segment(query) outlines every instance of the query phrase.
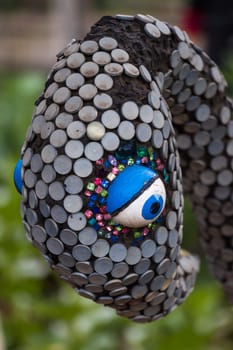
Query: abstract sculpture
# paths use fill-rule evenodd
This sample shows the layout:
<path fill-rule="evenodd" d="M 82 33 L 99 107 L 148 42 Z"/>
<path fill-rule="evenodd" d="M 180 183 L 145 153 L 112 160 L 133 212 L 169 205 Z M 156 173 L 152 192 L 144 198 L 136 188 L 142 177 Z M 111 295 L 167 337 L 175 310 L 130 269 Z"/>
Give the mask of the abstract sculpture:
<path fill-rule="evenodd" d="M 222 285 L 229 299 L 233 301 L 233 238 L 233 198 L 232 194 L 233 170 L 233 134 L 232 101 L 224 95 L 226 83 L 218 68 L 205 53 L 191 42 L 186 33 L 176 27 L 160 21 L 149 15 L 125 16 L 119 15 L 115 17 L 104 17 L 94 25 L 83 41 L 74 40 L 57 55 L 57 61 L 50 73 L 43 92 L 37 101 L 35 111 L 22 150 L 21 158 L 15 170 L 15 183 L 22 196 L 21 212 L 28 238 L 39 250 L 59 276 L 72 285 L 80 295 L 116 309 L 118 314 L 137 322 L 147 322 L 158 319 L 167 314 L 184 301 L 193 288 L 199 263 L 198 259 L 180 248 L 183 228 L 183 186 L 190 199 L 198 222 L 202 245 L 211 270 Z"/>

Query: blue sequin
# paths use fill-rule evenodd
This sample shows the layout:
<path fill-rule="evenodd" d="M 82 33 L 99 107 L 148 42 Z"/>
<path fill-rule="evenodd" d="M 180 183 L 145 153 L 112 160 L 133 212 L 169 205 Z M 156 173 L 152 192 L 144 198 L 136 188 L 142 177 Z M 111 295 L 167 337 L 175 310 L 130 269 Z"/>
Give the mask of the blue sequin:
<path fill-rule="evenodd" d="M 103 197 L 102 196 L 99 200 L 99 202 L 101 205 L 105 205 L 107 203 L 107 199 Z"/>
<path fill-rule="evenodd" d="M 108 168 L 106 169 L 111 168 L 111 163 L 110 165 L 109 161 L 105 161 L 104 164 L 104 168 Z"/>
<path fill-rule="evenodd" d="M 161 216 L 155 221 L 158 223 L 162 223 L 163 219 L 163 216 Z"/>
<path fill-rule="evenodd" d="M 127 157 L 133 157 L 134 154 L 135 156 L 136 150 L 136 145 L 135 141 L 121 141 L 121 143 L 116 152 L 115 153 L 115 157 L 119 160 L 125 159 Z"/>
<path fill-rule="evenodd" d="M 92 208 L 91 209 L 95 207 L 96 204 L 94 203 L 96 202 L 90 201 L 87 203 L 88 208 Z"/>
<path fill-rule="evenodd" d="M 108 157 L 108 161 L 109 161 L 111 165 L 116 166 L 117 166 L 117 160 L 114 156 L 110 155 Z"/>
<path fill-rule="evenodd" d="M 104 189 L 107 189 L 109 186 L 110 182 L 109 181 L 104 179 L 105 180 L 102 180 L 101 184 Z"/>
<path fill-rule="evenodd" d="M 100 227 L 96 222 L 93 226 L 93 227 L 97 232 L 100 228 Z"/>
<path fill-rule="evenodd" d="M 111 237 L 111 241 L 114 243 L 115 243 L 119 241 L 119 238 L 116 236 L 112 235 Z"/>
<path fill-rule="evenodd" d="M 141 241 L 145 238 L 143 236 L 139 236 L 137 239 L 137 241 Z"/>
<path fill-rule="evenodd" d="M 90 197 L 91 201 L 93 201 L 93 202 L 97 200 L 98 196 L 94 194 L 93 193 Z"/>

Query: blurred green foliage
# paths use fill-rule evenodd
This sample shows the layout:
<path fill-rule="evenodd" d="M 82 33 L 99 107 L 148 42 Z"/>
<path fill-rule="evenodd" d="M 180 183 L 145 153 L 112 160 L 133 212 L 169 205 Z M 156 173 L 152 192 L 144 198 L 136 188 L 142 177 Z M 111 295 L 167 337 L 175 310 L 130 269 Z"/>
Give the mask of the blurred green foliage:
<path fill-rule="evenodd" d="M 224 297 L 220 288 L 207 272 L 204 260 L 202 264 L 203 267 L 198 279 L 196 288 L 187 301 L 170 315 L 163 319 L 147 325 L 138 325 L 117 316 L 111 309 L 105 308 L 78 296 L 71 287 L 57 278 L 37 251 L 26 239 L 24 229 L 21 223 L 19 211 L 20 197 L 16 192 L 12 180 L 12 175 L 15 163 L 19 157 L 20 151 L 32 113 L 34 101 L 42 89 L 45 75 L 33 73 L 19 73 L 15 74 L 1 73 L 0 78 L 0 186 L 0 272 L 1 279 L 0 294 L 0 350 L 4 349 L 1 341 L 5 340 L 5 349 L 14 350 L 144 350 L 231 350 L 233 342 L 232 312 Z M 199 249 L 197 242 L 195 221 L 187 204 L 185 215 L 185 231 L 184 235 L 186 247 L 193 247 L 197 253 Z"/>
<path fill-rule="evenodd" d="M 121 1 L 121 0 L 117 1 L 113 0 L 93 0 L 92 2 L 96 9 L 101 10 L 115 10 L 119 11 L 119 9 L 121 9 L 128 12 L 133 10 L 134 14 L 136 10 L 140 10 L 145 12 L 148 8 L 152 11 L 166 4 L 162 4 L 160 0 L 143 0 L 145 1 L 137 0 L 125 0 Z M 170 1 L 166 3 L 169 5 L 169 3 L 180 3 L 183 1 L 181 0 L 168 0 Z"/>
<path fill-rule="evenodd" d="M 25 9 L 28 10 L 38 11 L 42 11 L 46 9 L 48 6 L 48 1 L 46 0 L 32 0 L 34 1 L 28 0 L 0 0 L 0 11 L 7 12 L 12 12 L 21 11 Z"/>
<path fill-rule="evenodd" d="M 232 49 L 226 54 L 225 61 L 223 67 L 223 72 L 226 77 L 227 77 L 228 89 L 228 94 L 231 96 L 233 96 L 233 63 L 232 65 L 233 59 L 233 49 Z"/>

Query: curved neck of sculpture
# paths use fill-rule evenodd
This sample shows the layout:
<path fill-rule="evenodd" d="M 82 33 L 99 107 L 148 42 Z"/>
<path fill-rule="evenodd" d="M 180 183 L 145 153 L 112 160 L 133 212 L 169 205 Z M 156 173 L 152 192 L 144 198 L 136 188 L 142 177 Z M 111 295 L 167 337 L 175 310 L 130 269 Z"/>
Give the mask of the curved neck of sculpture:
<path fill-rule="evenodd" d="M 224 78 L 215 64 L 202 50 L 189 41 L 187 34 L 175 27 L 169 26 L 170 35 L 162 35 L 158 38 L 150 38 L 145 32 L 145 24 L 141 21 L 122 20 L 112 17 L 104 17 L 92 27 L 90 33 L 86 36 L 85 40 L 97 40 L 104 36 L 111 36 L 117 39 L 119 46 L 130 52 L 130 62 L 137 66 L 144 65 L 161 86 L 159 71 L 165 73 L 162 95 L 169 105 L 177 137 L 184 179 L 184 191 L 189 194 L 201 233 L 201 241 L 214 274 L 223 284 L 226 280 L 224 272 L 219 265 L 219 261 L 226 265 L 219 247 L 226 245 L 230 237 L 225 237 L 225 232 L 232 224 L 231 216 L 226 215 L 221 209 L 225 207 L 231 212 L 233 205 L 230 198 L 230 190 L 226 181 L 211 179 L 216 176 L 211 169 L 215 169 L 213 163 L 218 163 L 218 157 L 223 153 L 223 157 L 226 164 L 223 169 L 229 169 L 232 153 L 230 143 L 233 137 L 227 131 L 226 126 L 232 118 L 233 109 L 232 102 L 225 94 L 226 84 Z M 216 199 L 216 193 L 219 200 L 221 191 L 229 191 L 229 195 L 222 196 L 221 207 Z M 230 287 L 226 285 L 226 291 L 230 295 Z M 127 100 L 127 88 L 124 93 Z M 217 128 L 218 132 L 210 131 Z"/>

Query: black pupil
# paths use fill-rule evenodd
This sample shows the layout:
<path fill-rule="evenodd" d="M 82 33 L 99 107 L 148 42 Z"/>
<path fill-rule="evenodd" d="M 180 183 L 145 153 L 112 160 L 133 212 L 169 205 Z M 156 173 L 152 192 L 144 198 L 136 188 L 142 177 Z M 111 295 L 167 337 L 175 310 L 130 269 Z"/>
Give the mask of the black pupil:
<path fill-rule="evenodd" d="M 150 211 L 152 214 L 156 214 L 160 208 L 160 204 L 158 202 L 154 202 L 151 206 Z"/>

